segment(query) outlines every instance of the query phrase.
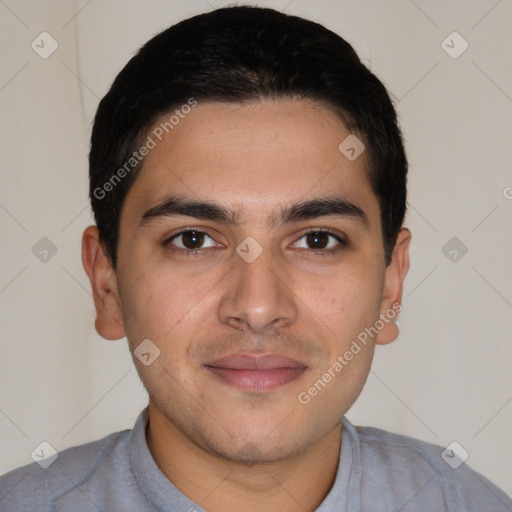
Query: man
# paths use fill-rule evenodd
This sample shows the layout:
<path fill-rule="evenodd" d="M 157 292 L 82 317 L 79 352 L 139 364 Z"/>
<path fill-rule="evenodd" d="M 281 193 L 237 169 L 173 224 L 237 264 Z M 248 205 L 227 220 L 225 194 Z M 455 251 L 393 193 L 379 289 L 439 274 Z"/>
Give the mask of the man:
<path fill-rule="evenodd" d="M 394 110 L 384 86 L 362 64 L 349 44 L 320 25 L 268 9 L 237 7 L 218 10 L 183 21 L 151 39 L 124 68 L 99 106 L 92 134 L 90 158 L 90 193 L 96 224 L 83 233 L 83 264 L 92 285 L 97 314 L 96 329 L 106 339 L 127 337 L 133 359 L 151 400 L 132 430 L 113 434 L 99 441 L 62 452 L 46 470 L 33 464 L 2 477 L 0 510 L 105 511 L 391 511 L 512 511 L 512 501 L 491 483 L 462 463 L 454 470 L 441 459 L 442 448 L 377 429 L 354 427 L 344 416 L 361 392 L 369 371 L 375 346 L 395 340 L 404 278 L 408 272 L 410 232 L 402 226 L 405 212 L 407 163 Z"/>

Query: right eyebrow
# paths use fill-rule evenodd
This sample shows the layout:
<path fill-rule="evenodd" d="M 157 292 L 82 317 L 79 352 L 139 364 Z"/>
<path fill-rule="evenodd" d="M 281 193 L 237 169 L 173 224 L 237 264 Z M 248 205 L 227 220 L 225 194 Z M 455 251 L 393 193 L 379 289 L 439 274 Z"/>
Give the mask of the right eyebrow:
<path fill-rule="evenodd" d="M 160 217 L 167 217 L 179 215 L 214 221 L 225 224 L 237 224 L 237 213 L 226 208 L 218 204 L 207 201 L 201 201 L 189 200 L 175 196 L 169 196 L 155 206 L 146 211 L 142 216 L 139 226 L 143 226 Z"/>

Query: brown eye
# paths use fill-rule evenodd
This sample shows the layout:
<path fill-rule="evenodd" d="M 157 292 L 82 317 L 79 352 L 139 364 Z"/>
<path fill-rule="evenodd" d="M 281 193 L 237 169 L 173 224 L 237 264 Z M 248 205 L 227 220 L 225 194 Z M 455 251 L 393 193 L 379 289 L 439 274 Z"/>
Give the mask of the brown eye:
<path fill-rule="evenodd" d="M 313 232 L 306 235 L 306 242 L 309 247 L 315 249 L 322 249 L 326 248 L 329 242 L 329 234 L 322 232 Z"/>
<path fill-rule="evenodd" d="M 190 251 L 197 250 L 205 248 L 214 247 L 215 243 L 213 239 L 206 233 L 198 230 L 188 230 L 180 233 L 174 236 L 168 240 L 167 244 L 171 244 L 181 249 Z M 203 245 L 210 239 L 209 245 Z"/>
<path fill-rule="evenodd" d="M 182 234 L 182 242 L 186 249 L 196 249 L 201 246 L 204 240 L 204 234 L 200 232 L 194 231 L 189 231 Z"/>
<path fill-rule="evenodd" d="M 348 247 L 348 243 L 340 237 L 332 232 L 320 230 L 311 231 L 302 235 L 298 241 L 294 243 L 295 248 L 310 250 L 314 253 L 323 254 L 332 254 L 344 248 Z"/>

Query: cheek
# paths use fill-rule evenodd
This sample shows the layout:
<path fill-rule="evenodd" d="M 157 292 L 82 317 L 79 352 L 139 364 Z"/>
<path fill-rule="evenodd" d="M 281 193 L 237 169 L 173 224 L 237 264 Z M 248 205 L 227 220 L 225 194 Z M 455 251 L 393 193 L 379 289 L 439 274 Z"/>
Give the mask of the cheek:
<path fill-rule="evenodd" d="M 329 276 L 306 276 L 297 285 L 297 294 L 304 302 L 309 310 L 335 335 L 337 339 L 346 342 L 348 337 L 355 336 L 375 320 L 378 316 L 381 288 L 378 273 L 369 266 L 359 265 L 353 265 L 334 271 Z"/>
<path fill-rule="evenodd" d="M 181 326 L 187 324 L 187 319 L 197 317 L 208 301 L 207 297 L 214 287 L 216 281 L 215 276 L 207 274 L 185 275 L 169 265 L 164 263 L 155 265 L 149 269 L 147 265 L 134 265 L 126 268 L 122 275 L 120 291 L 124 322 L 128 340 L 135 342 L 140 339 L 148 338 L 153 340 L 157 343 L 173 333 L 180 332 Z M 142 273 L 138 270 L 142 268 L 146 268 Z"/>

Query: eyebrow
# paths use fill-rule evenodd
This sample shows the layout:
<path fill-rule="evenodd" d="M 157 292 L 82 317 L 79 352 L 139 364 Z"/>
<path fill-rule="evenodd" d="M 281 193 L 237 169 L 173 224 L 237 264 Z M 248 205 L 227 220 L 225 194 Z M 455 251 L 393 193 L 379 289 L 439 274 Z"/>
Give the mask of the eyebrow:
<path fill-rule="evenodd" d="M 369 219 L 364 210 L 354 203 L 343 197 L 322 197 L 296 203 L 282 207 L 278 216 L 272 216 L 269 221 L 272 228 L 277 224 L 284 224 L 326 216 L 344 217 L 353 220 L 363 229 L 369 229 Z M 227 224 L 236 225 L 240 224 L 238 211 L 227 208 L 221 204 L 208 201 L 200 201 L 187 199 L 177 196 L 170 196 L 146 211 L 142 216 L 139 226 L 145 226 L 160 218 L 179 216 L 185 216 Z"/>

